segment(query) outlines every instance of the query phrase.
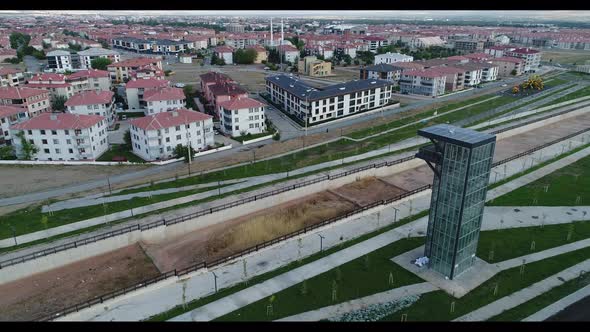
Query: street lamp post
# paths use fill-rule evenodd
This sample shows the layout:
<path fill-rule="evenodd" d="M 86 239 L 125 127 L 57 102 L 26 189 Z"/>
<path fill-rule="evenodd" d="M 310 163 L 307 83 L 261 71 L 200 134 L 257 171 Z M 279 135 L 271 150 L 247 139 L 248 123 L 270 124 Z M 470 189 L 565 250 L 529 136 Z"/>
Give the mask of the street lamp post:
<path fill-rule="evenodd" d="M 7 226 L 11 229 L 13 236 L 15 244 L 15 246 L 18 245 L 16 237 L 16 233 L 15 229 L 11 224 L 7 224 Z"/>
<path fill-rule="evenodd" d="M 191 173 L 191 165 L 192 163 L 191 148 L 192 150 L 190 138 L 191 137 L 190 132 L 187 132 L 187 136 L 186 134 L 187 139 L 188 155 L 189 162 L 188 169 L 188 174 L 190 177 Z"/>
<path fill-rule="evenodd" d="M 324 236 L 320 235 L 322 234 L 317 234 L 320 238 L 320 252 L 323 251 L 323 242 Z"/>
<path fill-rule="evenodd" d="M 397 208 L 393 207 L 392 207 L 394 210 L 394 224 L 397 220 L 397 214 L 399 210 Z"/>
<path fill-rule="evenodd" d="M 218 291 L 217 286 L 217 278 L 218 278 L 216 274 L 214 274 L 216 273 L 212 271 L 212 273 L 214 277 L 214 283 L 215 293 L 219 292 Z"/>

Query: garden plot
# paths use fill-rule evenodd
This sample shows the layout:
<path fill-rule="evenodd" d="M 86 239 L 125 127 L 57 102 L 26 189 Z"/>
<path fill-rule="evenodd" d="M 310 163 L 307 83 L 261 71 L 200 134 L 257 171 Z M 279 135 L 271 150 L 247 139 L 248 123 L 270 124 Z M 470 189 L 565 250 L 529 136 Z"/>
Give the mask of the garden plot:
<path fill-rule="evenodd" d="M 0 321 L 28 321 L 40 318 L 53 312 L 123 287 L 127 287 L 149 278 L 157 276 L 159 272 L 149 258 L 143 252 L 139 245 L 133 245 L 108 253 L 90 258 L 55 269 L 37 274 L 9 283 L 0 285 Z"/>

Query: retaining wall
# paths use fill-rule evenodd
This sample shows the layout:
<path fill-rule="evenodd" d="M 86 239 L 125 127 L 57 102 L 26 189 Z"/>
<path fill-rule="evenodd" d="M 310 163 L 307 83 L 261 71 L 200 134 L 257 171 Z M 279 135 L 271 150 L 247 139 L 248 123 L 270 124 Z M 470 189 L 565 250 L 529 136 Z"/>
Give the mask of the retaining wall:
<path fill-rule="evenodd" d="M 246 145 L 255 143 L 266 140 L 270 139 L 274 136 L 271 134 L 266 136 L 265 136 L 250 140 L 242 142 L 242 145 Z"/>

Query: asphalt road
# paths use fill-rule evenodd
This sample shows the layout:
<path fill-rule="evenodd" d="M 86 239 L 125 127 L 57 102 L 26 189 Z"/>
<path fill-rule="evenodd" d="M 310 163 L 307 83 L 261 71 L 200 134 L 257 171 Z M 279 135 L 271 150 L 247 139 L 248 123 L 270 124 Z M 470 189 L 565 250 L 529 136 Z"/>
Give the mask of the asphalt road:
<path fill-rule="evenodd" d="M 589 296 L 567 307 L 555 315 L 546 320 L 547 321 L 559 322 L 572 321 L 583 321 L 585 322 L 590 321 L 590 296 Z"/>

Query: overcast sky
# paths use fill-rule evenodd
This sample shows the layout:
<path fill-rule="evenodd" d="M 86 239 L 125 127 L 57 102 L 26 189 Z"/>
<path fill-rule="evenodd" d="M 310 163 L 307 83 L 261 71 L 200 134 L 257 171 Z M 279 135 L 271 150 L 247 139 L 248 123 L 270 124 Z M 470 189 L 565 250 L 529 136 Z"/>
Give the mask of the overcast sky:
<path fill-rule="evenodd" d="M 91 15 L 95 14 L 108 15 L 144 15 L 148 16 L 157 15 L 172 15 L 219 16 L 227 16 L 248 17 L 259 16 L 290 17 L 337 18 L 335 17 L 348 18 L 437 18 L 482 17 L 509 19 L 525 18 L 538 19 L 550 19 L 579 20 L 590 21 L 590 11 L 377 11 L 365 11 L 361 10 L 347 11 L 286 11 L 274 10 L 264 11 L 260 10 L 246 11 L 225 10 L 189 11 L 180 11 L 172 10 L 170 11 L 0 11 L 0 14 L 6 15 L 15 14 L 35 14 L 40 15 L 63 14 L 71 14 L 76 15 L 87 14 Z"/>

